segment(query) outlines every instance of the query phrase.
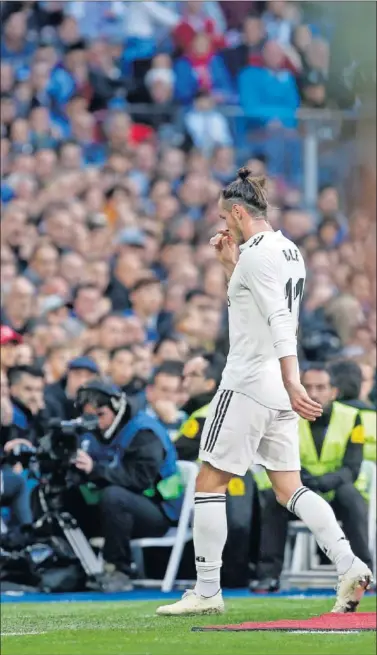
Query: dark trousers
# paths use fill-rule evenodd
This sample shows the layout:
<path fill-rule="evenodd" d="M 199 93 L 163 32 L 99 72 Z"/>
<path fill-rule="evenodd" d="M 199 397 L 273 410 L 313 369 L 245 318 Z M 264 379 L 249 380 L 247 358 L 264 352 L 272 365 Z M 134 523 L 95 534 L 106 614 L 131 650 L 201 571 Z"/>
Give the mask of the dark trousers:
<path fill-rule="evenodd" d="M 87 537 L 103 536 L 105 540 L 103 556 L 105 561 L 114 565 L 119 570 L 129 574 L 131 561 L 130 540 L 138 538 L 164 536 L 171 524 L 158 505 L 154 503 L 151 499 L 118 486 L 108 486 L 103 491 L 99 505 L 90 505 L 86 504 L 79 490 L 75 489 L 66 492 L 64 509 L 72 514 Z"/>
<path fill-rule="evenodd" d="M 21 526 L 26 525 L 30 525 L 32 522 L 32 514 L 30 504 L 30 496 L 26 481 L 21 475 L 16 473 L 8 466 L 4 466 L 1 470 L 1 474 L 3 478 L 3 492 L 1 495 L 1 505 L 11 508 L 12 519 L 17 524 Z"/>
<path fill-rule="evenodd" d="M 285 545 L 287 537 L 289 520 L 297 520 L 296 516 L 277 503 L 273 489 L 262 492 L 263 500 L 260 552 L 260 558 L 258 564 L 258 579 L 271 578 L 279 578 L 283 568 Z M 342 485 L 337 489 L 335 497 L 331 505 L 338 520 L 342 521 L 344 533 L 349 541 L 354 554 L 371 567 L 372 563 L 368 545 L 368 508 L 367 503 L 352 483 Z"/>

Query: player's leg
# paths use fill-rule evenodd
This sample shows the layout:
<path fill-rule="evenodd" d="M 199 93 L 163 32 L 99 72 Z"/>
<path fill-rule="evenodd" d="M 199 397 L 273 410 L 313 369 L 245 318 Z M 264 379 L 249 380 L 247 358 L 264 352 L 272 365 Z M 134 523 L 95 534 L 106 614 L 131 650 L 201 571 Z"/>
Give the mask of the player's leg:
<path fill-rule="evenodd" d="M 228 391 L 222 391 L 215 398 L 202 433 L 200 457 L 203 462 L 198 476 L 196 485 L 193 534 L 197 574 L 197 582 L 194 590 L 187 593 L 182 600 L 173 605 L 162 607 L 157 610 L 158 614 L 176 615 L 189 614 L 220 613 L 224 609 L 220 586 L 220 577 L 223 551 L 227 537 L 226 498 L 226 490 L 231 477 L 245 474 L 253 457 L 252 449 L 254 444 L 256 449 L 263 431 L 266 415 L 265 411 L 255 417 L 254 440 L 250 440 L 251 426 L 247 423 L 254 414 L 250 405 L 253 401 L 241 394 L 234 394 Z"/>
<path fill-rule="evenodd" d="M 303 485 L 300 477 L 299 444 L 297 429 L 297 420 L 293 412 L 281 412 L 271 426 L 265 436 L 261 441 L 258 450 L 258 455 L 266 469 L 275 492 L 278 502 L 301 519 L 313 534 L 322 550 L 335 565 L 340 579 L 338 591 L 338 599 L 333 611 L 342 612 L 355 610 L 361 598 L 371 579 L 371 573 L 366 565 L 355 557 L 330 505 L 320 496 Z"/>

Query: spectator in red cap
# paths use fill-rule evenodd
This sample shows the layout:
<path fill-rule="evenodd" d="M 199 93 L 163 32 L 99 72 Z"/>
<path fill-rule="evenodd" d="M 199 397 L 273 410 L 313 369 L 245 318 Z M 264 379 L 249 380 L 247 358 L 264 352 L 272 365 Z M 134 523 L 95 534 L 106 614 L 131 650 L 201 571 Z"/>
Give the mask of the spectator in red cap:
<path fill-rule="evenodd" d="M 18 344 L 22 343 L 23 340 L 21 335 L 19 334 L 9 326 L 5 325 L 1 325 L 0 330 L 1 361 L 2 368 L 7 369 L 11 367 L 15 364 L 16 351 Z"/>

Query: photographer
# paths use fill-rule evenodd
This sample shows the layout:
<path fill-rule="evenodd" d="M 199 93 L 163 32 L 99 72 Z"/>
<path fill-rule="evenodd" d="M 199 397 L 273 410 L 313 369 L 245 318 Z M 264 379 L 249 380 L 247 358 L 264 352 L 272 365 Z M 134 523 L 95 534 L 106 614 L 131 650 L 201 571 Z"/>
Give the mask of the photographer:
<path fill-rule="evenodd" d="M 77 395 L 77 408 L 80 413 L 96 415 L 98 419 L 98 429 L 81 437 L 81 448 L 78 450 L 75 465 L 83 474 L 86 482 L 94 483 L 98 497 L 98 505 L 93 504 L 95 498 L 86 497 L 92 504 L 85 504 L 76 489 L 67 492 L 65 508 L 72 513 L 87 536 L 99 536 L 97 525 L 105 539 L 103 556 L 107 564 L 102 586 L 107 592 L 131 589 L 130 579 L 131 559 L 130 540 L 134 538 L 161 536 L 178 521 L 182 499 L 182 489 L 176 463 L 176 452 L 165 429 L 159 421 L 139 411 L 133 418 L 126 397 L 117 387 L 100 380 L 93 380 L 80 388 Z"/>

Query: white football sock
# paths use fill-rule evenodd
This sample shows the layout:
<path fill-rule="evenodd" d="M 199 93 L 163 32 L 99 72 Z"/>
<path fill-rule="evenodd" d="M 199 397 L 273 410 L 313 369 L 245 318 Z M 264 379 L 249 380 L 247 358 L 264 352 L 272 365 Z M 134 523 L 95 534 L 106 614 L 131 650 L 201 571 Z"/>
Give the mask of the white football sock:
<path fill-rule="evenodd" d="M 297 489 L 290 499 L 287 504 L 287 509 L 298 516 L 305 524 L 315 537 L 319 546 L 329 559 L 335 564 L 338 574 L 342 575 L 350 568 L 355 557 L 351 549 L 350 545 L 337 521 L 334 513 L 330 505 L 320 496 L 304 486 Z"/>
<path fill-rule="evenodd" d="M 206 493 L 196 492 L 195 497 L 195 505 L 193 535 L 197 575 L 197 581 L 195 589 L 197 594 L 206 597 L 214 596 L 220 589 L 220 575 L 222 563 L 222 554 L 227 537 L 226 495 L 217 493 Z"/>

